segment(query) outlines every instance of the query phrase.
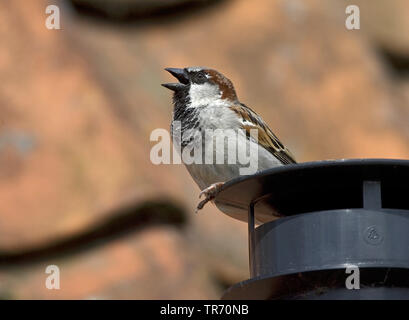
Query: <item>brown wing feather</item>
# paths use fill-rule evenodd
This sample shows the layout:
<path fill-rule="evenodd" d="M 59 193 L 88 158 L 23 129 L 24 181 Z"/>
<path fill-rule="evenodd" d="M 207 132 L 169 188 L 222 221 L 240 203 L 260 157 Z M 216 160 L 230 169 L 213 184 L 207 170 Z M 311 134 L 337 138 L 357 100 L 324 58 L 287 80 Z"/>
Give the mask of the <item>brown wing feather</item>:
<path fill-rule="evenodd" d="M 251 132 L 250 129 L 258 129 L 258 143 L 271 153 L 284 164 L 297 163 L 294 157 L 291 153 L 280 141 L 277 137 L 262 119 L 261 117 L 256 114 L 253 110 L 243 104 L 237 104 L 229 108 L 240 116 L 245 122 L 242 128 L 246 130 L 247 135 L 251 136 Z"/>

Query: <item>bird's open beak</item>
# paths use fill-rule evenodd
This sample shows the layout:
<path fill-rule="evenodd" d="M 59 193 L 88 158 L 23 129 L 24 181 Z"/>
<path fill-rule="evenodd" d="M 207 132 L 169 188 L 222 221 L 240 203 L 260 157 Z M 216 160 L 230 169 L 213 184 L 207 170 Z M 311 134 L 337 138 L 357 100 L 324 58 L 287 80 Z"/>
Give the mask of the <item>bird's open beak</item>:
<path fill-rule="evenodd" d="M 189 79 L 187 74 L 185 70 L 184 69 L 176 68 L 165 68 L 165 70 L 172 74 L 177 80 L 178 78 L 179 83 L 166 83 L 161 85 L 173 91 L 177 91 L 184 88 L 189 82 Z"/>

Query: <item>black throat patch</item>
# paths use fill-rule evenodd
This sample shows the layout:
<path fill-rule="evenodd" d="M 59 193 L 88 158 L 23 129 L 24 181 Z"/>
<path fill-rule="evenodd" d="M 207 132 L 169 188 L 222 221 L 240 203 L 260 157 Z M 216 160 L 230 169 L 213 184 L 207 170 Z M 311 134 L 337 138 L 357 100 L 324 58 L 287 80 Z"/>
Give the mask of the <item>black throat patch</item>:
<path fill-rule="evenodd" d="M 186 146 L 193 141 L 194 135 L 188 134 L 187 130 L 200 130 L 198 114 L 199 110 L 196 108 L 187 108 L 190 102 L 189 95 L 189 86 L 183 89 L 175 92 L 173 99 L 174 107 L 173 117 L 171 127 L 171 134 L 173 138 L 175 138 L 173 130 L 174 128 L 174 121 L 179 121 L 180 123 L 181 136 L 182 138 L 181 144 L 182 148 Z"/>

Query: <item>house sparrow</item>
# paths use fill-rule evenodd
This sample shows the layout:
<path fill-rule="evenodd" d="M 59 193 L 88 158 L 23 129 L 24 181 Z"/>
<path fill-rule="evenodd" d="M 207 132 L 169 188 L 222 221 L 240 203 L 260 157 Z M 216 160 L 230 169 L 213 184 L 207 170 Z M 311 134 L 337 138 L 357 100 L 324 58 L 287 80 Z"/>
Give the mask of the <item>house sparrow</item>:
<path fill-rule="evenodd" d="M 196 161 L 192 163 L 188 163 L 182 159 L 190 174 L 201 190 L 199 198 L 204 195 L 205 199 L 198 204 L 196 212 L 201 209 L 208 201 L 213 200 L 225 182 L 240 175 L 241 170 L 246 166 L 237 161 L 232 163 L 228 161 L 226 154 L 230 151 L 234 152 L 229 145 L 220 145 L 214 143 L 218 136 L 224 132 L 229 132 L 228 138 L 232 138 L 238 148 L 250 148 L 250 157 L 257 157 L 257 171 L 296 162 L 293 156 L 274 134 L 261 117 L 248 107 L 239 101 L 234 88 L 232 82 L 216 70 L 203 67 L 189 67 L 184 69 L 174 68 L 165 68 L 180 82 L 161 84 L 174 92 L 173 100 L 174 107 L 171 128 L 171 134 L 176 148 L 183 154 L 185 149 L 189 148 L 187 154 L 192 153 L 192 149 L 198 147 L 204 157 L 206 153 L 213 155 L 211 161 Z M 222 152 L 223 163 L 215 161 L 215 157 Z M 175 130 L 176 124 L 179 124 L 180 135 L 176 134 Z M 238 133 L 232 135 L 232 131 Z"/>

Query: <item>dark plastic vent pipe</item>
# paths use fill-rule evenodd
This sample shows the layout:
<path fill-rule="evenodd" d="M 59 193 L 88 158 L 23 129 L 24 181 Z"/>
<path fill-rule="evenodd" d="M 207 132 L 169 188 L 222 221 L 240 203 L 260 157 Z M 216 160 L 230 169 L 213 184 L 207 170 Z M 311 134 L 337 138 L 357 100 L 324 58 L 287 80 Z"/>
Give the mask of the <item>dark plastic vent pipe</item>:
<path fill-rule="evenodd" d="M 227 182 L 216 198 L 216 204 L 225 214 L 248 223 L 250 278 L 229 288 L 223 295 L 222 299 L 409 299 L 409 161 L 402 160 L 363 159 L 365 160 L 352 160 L 324 161 L 285 166 L 264 171 L 252 176 L 242 177 Z M 347 289 L 346 278 L 359 270 L 359 289 Z M 346 268 L 355 268 L 350 274 L 346 273 Z"/>

